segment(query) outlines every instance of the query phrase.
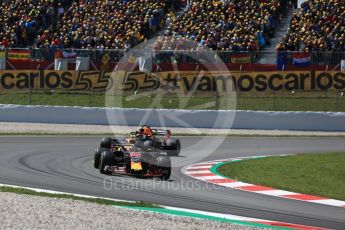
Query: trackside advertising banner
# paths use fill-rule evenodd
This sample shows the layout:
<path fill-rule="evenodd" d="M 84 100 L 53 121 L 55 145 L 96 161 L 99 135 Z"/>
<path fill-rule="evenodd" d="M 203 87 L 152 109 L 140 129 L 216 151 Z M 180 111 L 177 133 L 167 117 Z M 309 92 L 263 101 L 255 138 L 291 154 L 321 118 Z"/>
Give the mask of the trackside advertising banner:
<path fill-rule="evenodd" d="M 160 89 L 170 92 L 178 90 L 187 93 L 191 91 L 197 91 L 200 93 L 226 92 L 235 88 L 238 92 L 275 92 L 285 90 L 289 91 L 296 90 L 345 90 L 345 72 L 313 72 L 315 71 L 295 72 L 197 72 L 193 71 L 189 72 L 160 72 L 151 74 L 140 72 L 126 72 L 122 71 L 116 72 L 84 71 L 21 71 L 6 71 L 0 71 L 0 91 L 10 90 L 33 89 L 50 89 L 73 90 L 91 90 L 103 91 L 108 88 L 112 88 L 127 91 L 150 91 Z"/>
<path fill-rule="evenodd" d="M 73 90 L 84 90 L 86 91 L 91 89 L 96 90 L 104 90 L 107 88 L 110 77 L 111 72 L 89 71 L 85 72 L 79 71 L 53 71 L 49 70 L 45 71 L 37 71 L 33 70 L 23 71 L 17 70 L 19 71 L 0 71 L 0 91 L 9 90 L 37 89 L 50 89 Z M 124 75 L 124 72 L 121 74 Z"/>

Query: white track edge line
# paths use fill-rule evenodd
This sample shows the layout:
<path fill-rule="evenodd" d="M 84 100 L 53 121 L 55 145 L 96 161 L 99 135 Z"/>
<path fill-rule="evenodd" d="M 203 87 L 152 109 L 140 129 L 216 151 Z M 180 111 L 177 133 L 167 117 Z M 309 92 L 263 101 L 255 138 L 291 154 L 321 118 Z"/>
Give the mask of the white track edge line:
<path fill-rule="evenodd" d="M 176 207 L 168 206 L 161 206 L 160 204 L 160 207 L 165 208 L 170 210 L 183 211 L 190 212 L 198 214 L 202 214 L 210 216 L 224 218 L 230 220 L 236 220 L 252 222 L 259 221 L 264 221 L 268 223 L 273 222 L 275 221 L 259 219 L 229 214 L 218 213 L 214 212 L 210 212 L 198 210 L 180 208 Z M 13 185 L 9 184 L 4 184 L 0 183 L 0 187 L 7 187 L 14 188 L 25 189 L 33 191 L 40 193 L 45 193 L 63 195 L 70 195 L 82 198 L 104 199 L 107 200 L 118 202 L 123 202 L 134 203 L 137 201 L 124 200 L 118 199 L 114 199 L 103 197 L 94 196 L 78 194 L 76 193 L 71 193 L 52 190 L 42 189 L 24 186 Z M 113 207 L 120 207 L 121 209 L 121 206 L 116 206 L 116 205 Z"/>
<path fill-rule="evenodd" d="M 134 203 L 137 201 L 125 200 L 119 199 L 115 199 L 103 197 L 94 196 L 86 195 L 81 194 L 64 192 L 52 190 L 42 189 L 30 187 L 22 186 L 7 184 L 0 184 L 0 187 L 5 187 L 16 188 L 25 189 L 33 191 L 40 193 L 45 193 L 61 195 L 70 195 L 82 198 L 102 199 L 118 202 L 123 202 Z"/>

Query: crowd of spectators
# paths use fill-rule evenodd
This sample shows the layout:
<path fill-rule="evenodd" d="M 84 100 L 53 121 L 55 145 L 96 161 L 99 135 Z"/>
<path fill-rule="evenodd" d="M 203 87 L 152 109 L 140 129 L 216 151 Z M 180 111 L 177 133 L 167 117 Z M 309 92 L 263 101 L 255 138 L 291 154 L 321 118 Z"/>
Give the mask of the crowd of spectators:
<path fill-rule="evenodd" d="M 345 51 L 345 0 L 309 0 L 301 4 L 301 8 L 293 15 L 290 23 L 290 27 L 284 39 L 276 48 L 280 51 L 288 50 L 289 51 L 302 51 L 306 52 L 313 51 Z"/>
<path fill-rule="evenodd" d="M 169 30 L 168 35 L 176 36 L 181 35 L 197 41 L 200 45 L 206 45 L 214 50 L 247 51 L 256 51 L 270 42 L 270 38 L 273 36 L 278 23 L 282 18 L 288 7 L 287 1 L 283 0 L 233 0 L 229 1 L 213 0 L 190 0 L 188 3 L 188 8 L 186 12 L 174 20 Z"/>
<path fill-rule="evenodd" d="M 9 1 L 1 0 L 0 19 L 0 46 L 7 47 L 29 47 L 76 48 L 122 49 L 132 47 L 144 40 L 151 37 L 164 24 L 167 13 L 177 10 L 178 6 L 178 0 L 78 0 L 27 0 Z"/>
<path fill-rule="evenodd" d="M 56 31 L 58 21 L 57 19 L 60 14 L 70 5 L 72 1 L 64 0 L 55 1 L 51 0 L 18 0 L 16 1 L 5 0 L 1 1 L 0 16 L 0 46 L 7 47 L 26 47 L 34 45 L 37 40 L 37 36 L 40 35 L 45 38 L 44 42 L 51 42 L 51 33 Z"/>
<path fill-rule="evenodd" d="M 192 63 L 196 60 L 200 59 L 206 55 L 211 55 L 206 48 L 205 50 L 205 46 L 198 46 L 197 42 L 193 41 L 186 37 L 178 36 L 159 36 L 152 45 L 152 50 L 154 51 L 155 61 L 156 63 L 165 62 L 165 63 L 176 62 L 185 63 L 183 62 Z"/>
<path fill-rule="evenodd" d="M 69 10 L 63 17 L 61 28 L 60 30 L 61 34 L 67 34 L 66 39 L 65 46 L 77 48 L 95 48 L 100 47 L 116 49 L 129 48 L 134 46 L 155 33 L 161 26 L 164 21 L 166 13 L 170 10 L 171 4 L 168 4 L 168 1 L 142 0 L 110 0 L 108 1 L 86 1 L 83 3 L 74 2 Z"/>
<path fill-rule="evenodd" d="M 270 42 L 270 38 L 274 35 L 275 30 L 284 13 L 288 11 L 289 3 L 298 1 L 273 0 L 186 0 L 187 10 L 179 16 L 175 16 L 180 4 L 180 0 L 19 0 L 15 1 L 5 0 L 0 0 L 0 47 L 39 47 L 59 48 L 126 49 L 132 47 L 149 38 L 164 26 L 169 28 L 166 35 L 194 40 L 201 48 L 204 44 L 214 50 L 247 51 L 257 51 Z M 289 30 L 281 43 L 277 46 L 277 50 L 302 51 L 345 51 L 345 0 L 307 0 L 292 16 Z M 175 50 L 181 43 L 170 39 L 165 41 L 162 37 L 155 46 L 155 50 Z"/>

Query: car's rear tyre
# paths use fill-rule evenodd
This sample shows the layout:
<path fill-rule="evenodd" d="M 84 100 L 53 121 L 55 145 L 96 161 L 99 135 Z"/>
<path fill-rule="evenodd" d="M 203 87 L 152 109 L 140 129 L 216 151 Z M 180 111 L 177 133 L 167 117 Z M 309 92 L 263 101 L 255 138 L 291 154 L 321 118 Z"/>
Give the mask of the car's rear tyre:
<path fill-rule="evenodd" d="M 94 168 L 98 169 L 99 167 L 101 154 L 102 152 L 108 150 L 105 148 L 100 147 L 95 149 L 94 158 Z"/>
<path fill-rule="evenodd" d="M 170 157 L 166 156 L 160 156 L 156 158 L 157 164 L 162 174 L 163 175 L 159 178 L 163 180 L 168 180 L 170 178 L 171 172 L 171 161 Z"/>
<path fill-rule="evenodd" d="M 114 159 L 113 153 L 111 151 L 107 150 L 101 153 L 99 165 L 99 170 L 101 174 L 110 174 L 105 168 L 106 166 L 110 166 L 113 165 Z"/>
<path fill-rule="evenodd" d="M 108 137 L 103 137 L 105 138 L 102 138 L 100 145 L 101 148 L 105 148 L 110 149 L 112 144 L 112 138 Z"/>
<path fill-rule="evenodd" d="M 179 139 L 171 139 L 167 140 L 166 144 L 166 148 L 168 156 L 178 156 L 180 154 L 181 148 L 181 143 Z"/>

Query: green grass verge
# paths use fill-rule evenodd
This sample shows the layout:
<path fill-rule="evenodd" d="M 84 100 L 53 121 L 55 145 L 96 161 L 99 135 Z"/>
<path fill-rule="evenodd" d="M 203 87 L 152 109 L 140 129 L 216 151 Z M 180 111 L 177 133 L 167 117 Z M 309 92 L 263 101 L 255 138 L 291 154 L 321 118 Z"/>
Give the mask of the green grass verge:
<path fill-rule="evenodd" d="M 168 109 L 226 109 L 249 110 L 276 111 L 345 111 L 345 97 L 338 96 L 330 93 L 326 94 L 318 92 L 309 95 L 308 93 L 304 94 L 265 95 L 258 97 L 247 94 L 241 94 L 236 98 L 227 99 L 229 98 L 201 97 L 195 96 L 191 98 L 184 98 L 173 95 L 163 95 L 156 104 L 157 97 L 153 98 L 152 97 L 139 94 L 135 96 L 126 97 L 118 96 L 106 96 L 102 93 L 96 92 L 91 93 L 85 92 L 64 92 L 52 91 L 41 92 L 43 91 L 32 92 L 30 97 L 28 91 L 18 91 L 16 92 L 7 92 L 0 95 L 0 104 L 39 105 L 81 106 L 102 107 L 106 106 L 111 107 L 136 108 L 155 108 L 159 109 L 163 108 Z"/>
<path fill-rule="evenodd" d="M 261 185 L 301 193 L 319 196 L 341 200 L 345 200 L 345 152 L 340 153 L 314 154 L 304 154 L 280 157 L 269 157 L 242 161 L 234 163 L 228 163 L 219 167 L 218 172 L 227 177 L 254 184 Z"/>
<path fill-rule="evenodd" d="M 16 188 L 4 186 L 0 186 L 0 192 L 6 192 L 19 194 L 36 196 L 47 197 L 56 198 L 69 199 L 82 201 L 100 204 L 101 205 L 110 205 L 138 207 L 153 208 L 159 208 L 159 206 L 146 202 L 141 201 L 135 202 L 121 202 L 98 198 L 90 198 L 80 197 L 72 195 L 66 194 L 54 194 L 43 192 L 38 192 L 28 189 L 20 188 Z"/>

